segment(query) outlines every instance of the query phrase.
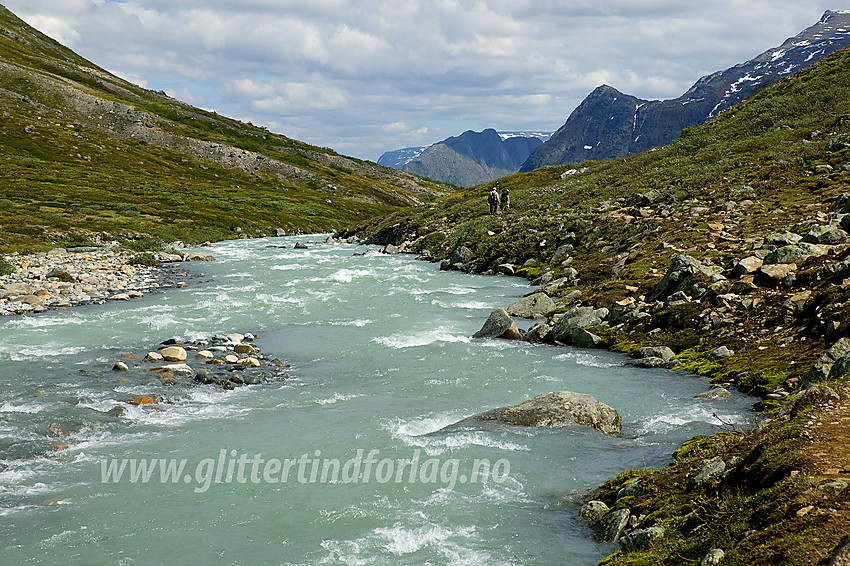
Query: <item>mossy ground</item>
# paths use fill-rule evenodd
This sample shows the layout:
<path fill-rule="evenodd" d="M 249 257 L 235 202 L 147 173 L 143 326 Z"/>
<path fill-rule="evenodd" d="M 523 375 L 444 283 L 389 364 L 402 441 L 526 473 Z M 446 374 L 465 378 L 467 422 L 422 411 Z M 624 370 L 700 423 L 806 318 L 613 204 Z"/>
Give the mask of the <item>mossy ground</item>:
<path fill-rule="evenodd" d="M 816 406 L 787 421 L 775 421 L 746 434 L 731 430 L 694 438 L 674 453 L 672 465 L 659 470 L 631 470 L 606 483 L 595 495 L 611 506 L 617 506 L 616 493 L 629 480 L 639 476 L 645 493 L 625 501 L 634 514 L 646 515 L 641 526 L 664 525 L 665 537 L 654 541 L 649 548 L 627 553 L 617 552 L 599 563 L 606 565 L 676 565 L 699 562 L 711 549 L 724 549 L 723 565 L 813 565 L 826 564 L 832 551 L 850 527 L 847 490 L 837 493 L 820 487 L 832 478 L 813 466 L 807 453 L 813 448 L 802 433 L 812 415 L 824 414 L 827 419 L 835 418 L 834 410 Z M 721 457 L 728 466 L 723 475 L 698 485 L 693 480 L 709 458 Z M 847 411 L 847 398 L 838 410 Z M 838 389 L 843 383 L 833 383 Z"/>

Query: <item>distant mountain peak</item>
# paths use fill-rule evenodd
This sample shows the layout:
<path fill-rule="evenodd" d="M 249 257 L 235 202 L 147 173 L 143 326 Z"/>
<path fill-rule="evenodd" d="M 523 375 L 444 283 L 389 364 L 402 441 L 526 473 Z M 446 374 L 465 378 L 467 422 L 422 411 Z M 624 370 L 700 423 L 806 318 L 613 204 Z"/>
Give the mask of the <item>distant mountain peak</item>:
<path fill-rule="evenodd" d="M 453 136 L 429 146 L 411 147 L 384 153 L 378 160 L 378 164 L 400 169 L 418 175 L 466 187 L 486 182 L 516 172 L 520 165 L 534 149 L 550 137 L 550 133 L 526 131 L 510 131 L 500 132 L 493 128 L 488 128 L 478 132 L 468 130 L 457 136 Z"/>
<path fill-rule="evenodd" d="M 669 100 L 644 100 L 625 94 L 607 84 L 596 87 L 572 113 L 565 124 L 546 142 L 534 151 L 521 167 L 520 171 L 529 171 L 544 166 L 580 162 L 590 159 L 609 159 L 646 151 L 652 147 L 665 145 L 679 136 L 684 128 L 702 123 L 782 78 L 813 64 L 822 58 L 850 44 L 850 10 L 825 12 L 819 21 L 777 47 L 767 50 L 749 61 L 702 77 L 681 97 Z"/>

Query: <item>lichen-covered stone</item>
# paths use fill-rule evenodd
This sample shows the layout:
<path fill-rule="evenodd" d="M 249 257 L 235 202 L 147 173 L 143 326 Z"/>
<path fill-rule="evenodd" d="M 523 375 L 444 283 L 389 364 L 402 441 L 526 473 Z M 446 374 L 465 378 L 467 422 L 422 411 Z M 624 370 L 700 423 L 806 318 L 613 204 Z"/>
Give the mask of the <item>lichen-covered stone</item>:
<path fill-rule="evenodd" d="M 563 391 L 542 394 L 516 405 L 487 411 L 465 419 L 455 425 L 461 425 L 484 421 L 494 421 L 521 426 L 542 426 L 581 425 L 590 427 L 609 435 L 615 435 L 621 433 L 622 421 L 619 412 L 590 395 Z"/>

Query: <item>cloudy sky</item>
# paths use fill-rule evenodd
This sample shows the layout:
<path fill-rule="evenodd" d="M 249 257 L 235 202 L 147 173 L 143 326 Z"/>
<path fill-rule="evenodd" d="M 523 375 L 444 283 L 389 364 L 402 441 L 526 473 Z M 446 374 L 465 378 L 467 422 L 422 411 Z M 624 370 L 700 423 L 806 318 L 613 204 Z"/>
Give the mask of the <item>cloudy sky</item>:
<path fill-rule="evenodd" d="M 701 76 L 750 59 L 818 21 L 825 10 L 849 8 L 826 0 L 559 0 L 0 0 L 21 18 L 105 69 L 150 89 L 161 90 L 186 102 L 262 126 L 289 137 L 374 161 L 385 151 L 435 142 L 471 129 L 555 131 L 593 88 L 604 83 L 641 98 L 677 98 Z"/>

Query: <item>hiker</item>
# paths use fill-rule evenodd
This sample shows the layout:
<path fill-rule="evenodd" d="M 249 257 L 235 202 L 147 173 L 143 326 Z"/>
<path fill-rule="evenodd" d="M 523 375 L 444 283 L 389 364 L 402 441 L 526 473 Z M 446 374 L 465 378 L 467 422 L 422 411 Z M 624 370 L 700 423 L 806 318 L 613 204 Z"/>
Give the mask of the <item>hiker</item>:
<path fill-rule="evenodd" d="M 496 184 L 490 191 L 488 197 L 488 201 L 490 208 L 490 214 L 493 215 L 498 214 L 500 205 L 500 199 L 499 195 Z"/>
<path fill-rule="evenodd" d="M 510 196 L 509 189 L 505 188 L 502 193 L 501 198 L 501 206 L 503 211 L 507 211 L 510 207 Z"/>

